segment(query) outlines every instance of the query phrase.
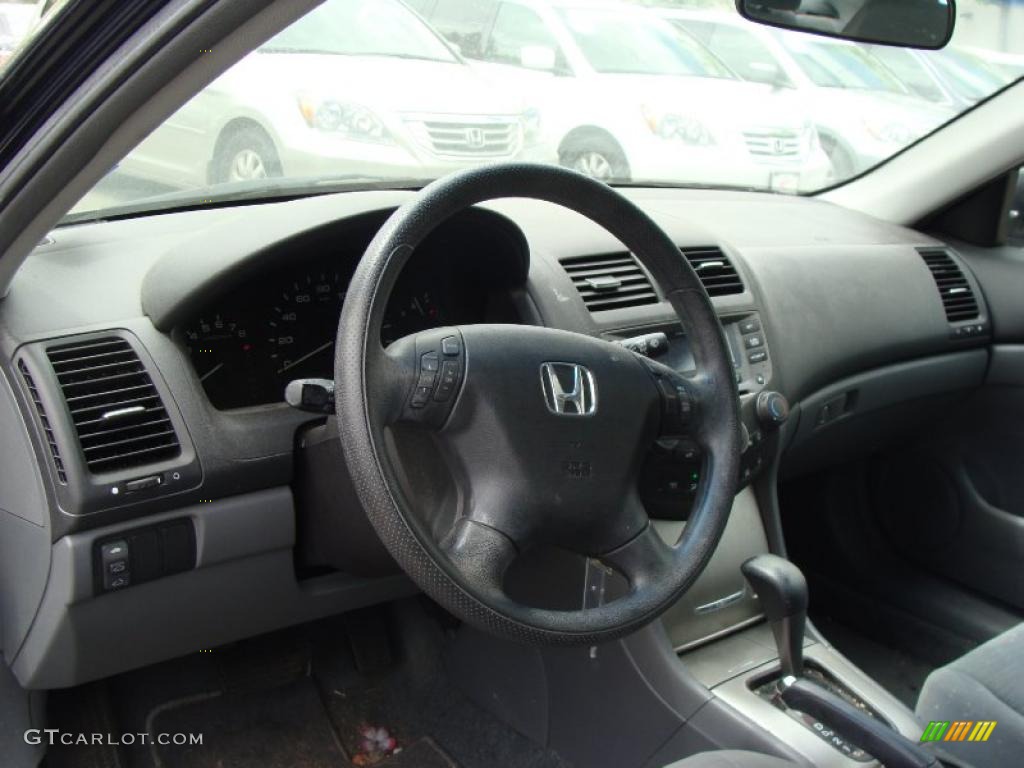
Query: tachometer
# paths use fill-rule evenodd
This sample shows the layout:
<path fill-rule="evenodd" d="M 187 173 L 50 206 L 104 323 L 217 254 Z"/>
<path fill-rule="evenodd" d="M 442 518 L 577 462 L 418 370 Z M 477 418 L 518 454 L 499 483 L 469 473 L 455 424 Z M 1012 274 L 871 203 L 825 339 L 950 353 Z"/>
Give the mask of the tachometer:
<path fill-rule="evenodd" d="M 260 379 L 261 356 L 255 342 L 248 329 L 235 316 L 219 313 L 196 319 L 193 325 L 185 330 L 186 344 L 198 376 L 211 401 L 219 408 L 230 408 L 250 402 L 257 393 L 253 391 Z"/>

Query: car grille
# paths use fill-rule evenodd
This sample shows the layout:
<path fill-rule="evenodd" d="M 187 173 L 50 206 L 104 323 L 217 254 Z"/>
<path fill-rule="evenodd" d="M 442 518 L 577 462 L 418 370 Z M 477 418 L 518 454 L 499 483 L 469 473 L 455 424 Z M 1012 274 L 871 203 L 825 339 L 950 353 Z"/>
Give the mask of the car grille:
<path fill-rule="evenodd" d="M 436 119 L 427 119 L 422 121 L 426 142 L 437 155 L 465 157 L 498 157 L 512 155 L 518 150 L 520 141 L 520 127 L 518 122 L 513 120 L 495 121 L 455 121 Z"/>
<path fill-rule="evenodd" d="M 801 151 L 801 138 L 796 132 L 776 131 L 766 131 L 764 132 L 744 132 L 744 138 L 749 152 L 753 155 L 767 157 L 793 157 L 799 155 Z"/>

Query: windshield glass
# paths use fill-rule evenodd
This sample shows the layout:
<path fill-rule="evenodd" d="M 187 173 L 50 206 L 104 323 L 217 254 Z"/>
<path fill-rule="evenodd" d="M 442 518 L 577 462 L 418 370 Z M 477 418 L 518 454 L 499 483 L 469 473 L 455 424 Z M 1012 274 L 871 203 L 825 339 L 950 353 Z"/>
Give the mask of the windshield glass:
<path fill-rule="evenodd" d="M 795 39 L 795 33 L 790 33 L 787 37 L 790 49 L 798 65 L 817 86 L 830 88 L 859 89 L 897 93 L 907 93 L 907 88 L 875 55 L 856 45 L 839 42 Z"/>
<path fill-rule="evenodd" d="M 729 70 L 705 48 L 687 35 L 674 30 L 652 14 L 648 17 L 634 13 L 622 13 L 601 8 L 574 8 L 562 9 L 562 15 L 575 43 L 590 66 L 598 73 L 609 73 L 719 77 L 731 77 Z"/>
<path fill-rule="evenodd" d="M 399 5 L 390 2 L 368 3 L 329 2 L 318 7 L 263 46 L 259 51 L 286 54 L 299 53 L 381 56 L 455 62 L 455 58 L 450 48 L 415 17 Z"/>
<path fill-rule="evenodd" d="M 67 221 L 237 200 L 285 197 L 337 189 L 416 187 L 460 168 L 512 161 L 558 164 L 614 184 L 739 188 L 811 194 L 867 171 L 1024 75 L 1024 4 L 961 1 L 952 44 L 937 52 L 857 44 L 774 29 L 742 20 L 728 0 L 338 0 L 327 1 L 255 49 L 162 123 L 77 204 Z M 42 17 L 39 5 L 0 2 L 0 19 L 6 6 L 31 7 L 28 35 L 36 34 Z"/>

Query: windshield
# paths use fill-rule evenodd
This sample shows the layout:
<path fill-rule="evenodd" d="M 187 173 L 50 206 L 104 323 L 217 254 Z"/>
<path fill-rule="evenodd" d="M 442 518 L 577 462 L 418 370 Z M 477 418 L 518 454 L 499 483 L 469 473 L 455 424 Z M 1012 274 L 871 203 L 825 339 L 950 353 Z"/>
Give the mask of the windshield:
<path fill-rule="evenodd" d="M 329 2 L 318 7 L 259 49 L 263 53 L 301 53 L 380 56 L 454 62 L 455 58 L 450 49 L 440 38 L 396 2 Z"/>
<path fill-rule="evenodd" d="M 855 45 L 841 42 L 790 39 L 790 48 L 797 63 L 815 85 L 822 87 L 879 91 L 894 93 L 907 93 L 908 89 L 882 62 L 866 49 Z M 786 38 L 792 38 L 795 33 L 790 33 Z"/>
<path fill-rule="evenodd" d="M 571 8 L 562 10 L 562 15 L 575 43 L 588 63 L 598 73 L 609 73 L 719 77 L 731 77 L 729 70 L 704 47 L 684 33 L 680 33 L 653 16 L 640 13 L 626 13 L 598 8 Z"/>
<path fill-rule="evenodd" d="M 850 43 L 753 24 L 739 17 L 728 0 L 679 0 L 669 4 L 632 0 L 329 0 L 243 58 L 153 131 L 79 202 L 66 221 L 140 213 L 244 199 L 270 199 L 354 188 L 415 188 L 455 170 L 497 162 L 522 161 L 562 165 L 612 184 L 735 188 L 810 195 L 869 170 L 1024 75 L 1024 25 L 1024 4 L 958 3 L 957 31 L 947 49 L 929 52 Z M 0 2 L 0 19 L 9 5 L 32 10 L 28 36 L 39 33 L 39 7 Z"/>

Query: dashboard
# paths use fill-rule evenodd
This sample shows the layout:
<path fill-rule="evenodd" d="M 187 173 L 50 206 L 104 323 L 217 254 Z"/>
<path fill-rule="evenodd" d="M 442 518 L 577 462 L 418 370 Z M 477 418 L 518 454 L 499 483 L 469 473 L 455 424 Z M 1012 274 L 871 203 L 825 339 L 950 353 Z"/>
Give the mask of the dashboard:
<path fill-rule="evenodd" d="M 0 386 L 0 433 L 7 440 L 0 468 L 0 569 L 21 586 L 0 624 L 5 648 L 24 648 L 12 665 L 23 685 L 58 688 L 249 635 L 409 593 L 413 587 L 388 561 L 360 506 L 340 453 L 345 424 L 283 404 L 283 387 L 294 378 L 331 377 L 340 308 L 359 257 L 391 212 L 413 196 L 407 191 L 371 191 L 80 225 L 58 229 L 21 267 L 0 307 L 0 351 L 6 388 Z M 751 460 L 741 470 L 762 478 L 784 440 L 788 464 L 823 461 L 851 444 L 844 427 L 905 401 L 942 402 L 984 382 L 994 321 L 977 281 L 956 250 L 934 237 L 815 200 L 763 194 L 704 190 L 632 189 L 622 191 L 660 225 L 704 277 L 730 346 L 745 415 L 763 389 L 782 392 L 794 407 L 784 433 L 758 435 L 747 417 Z M 614 237 L 582 217 L 550 204 L 500 199 L 444 222 L 415 250 L 392 292 L 380 343 L 429 327 L 475 323 L 529 323 L 626 342 L 663 333 L 663 359 L 679 369 L 692 367 L 685 331 L 664 299 Z M 703 468 L 691 445 L 663 443 L 641 473 L 643 502 L 666 518 L 685 507 Z M 976 297 L 975 317 L 950 320 L 931 265 L 962 271 L 962 286 Z M 141 389 L 143 403 L 115 409 L 124 439 L 108 440 L 77 397 L 128 397 Z M 98 392 L 105 376 L 60 377 L 58 369 L 108 352 L 132 388 Z M 131 548 L 133 583 L 109 588 L 98 564 L 111 541 Z M 416 466 L 407 481 L 441 506 L 453 501 L 431 466 Z M 128 611 L 134 620 L 112 636 L 108 627 Z M 310 478 L 331 480 L 325 489 L 310 484 Z"/>

